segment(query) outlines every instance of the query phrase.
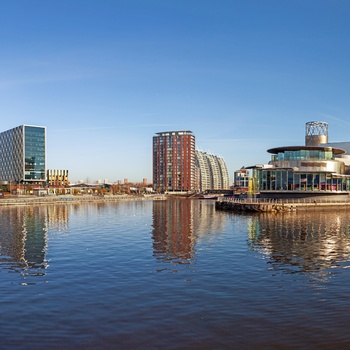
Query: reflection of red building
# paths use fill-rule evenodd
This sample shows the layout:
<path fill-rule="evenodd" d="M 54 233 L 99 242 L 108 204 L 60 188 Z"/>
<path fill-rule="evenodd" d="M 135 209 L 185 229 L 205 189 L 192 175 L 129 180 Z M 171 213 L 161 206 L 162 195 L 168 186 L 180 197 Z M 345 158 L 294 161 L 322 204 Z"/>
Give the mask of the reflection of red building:
<path fill-rule="evenodd" d="M 191 259 L 193 256 L 194 238 L 193 225 L 192 202 L 191 200 L 170 200 L 166 201 L 153 201 L 153 244 L 155 255 L 164 255 L 164 258 L 177 259 Z"/>

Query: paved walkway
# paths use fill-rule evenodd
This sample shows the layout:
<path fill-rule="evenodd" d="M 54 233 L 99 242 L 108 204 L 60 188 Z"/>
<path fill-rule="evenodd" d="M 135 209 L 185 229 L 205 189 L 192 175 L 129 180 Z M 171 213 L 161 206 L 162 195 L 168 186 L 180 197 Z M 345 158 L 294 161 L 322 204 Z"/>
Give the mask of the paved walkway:
<path fill-rule="evenodd" d="M 31 196 L 27 196 L 5 197 L 0 199 L 0 206 L 27 205 L 39 205 L 46 204 L 44 205 L 55 204 L 66 204 L 72 203 L 95 202 L 127 201 L 144 200 L 158 200 L 165 199 L 165 196 L 155 195 L 144 195 L 146 196 L 138 195 L 107 195 L 103 196 L 93 195 L 54 195 L 50 196 L 45 196 L 41 197 Z"/>

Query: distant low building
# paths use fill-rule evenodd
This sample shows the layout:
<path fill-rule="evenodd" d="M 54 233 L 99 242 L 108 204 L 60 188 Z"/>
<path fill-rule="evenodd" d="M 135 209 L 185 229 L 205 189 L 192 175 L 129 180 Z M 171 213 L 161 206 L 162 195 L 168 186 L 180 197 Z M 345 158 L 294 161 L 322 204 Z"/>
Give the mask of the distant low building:
<path fill-rule="evenodd" d="M 64 187 L 69 185 L 68 174 L 68 170 L 53 170 L 49 169 L 51 170 L 47 170 L 47 182 L 49 186 L 60 187 Z"/>
<path fill-rule="evenodd" d="M 237 193 L 247 193 L 249 189 L 249 185 L 251 177 L 251 174 L 249 173 L 249 169 L 247 169 L 243 167 L 243 168 L 234 172 L 234 191 Z"/>

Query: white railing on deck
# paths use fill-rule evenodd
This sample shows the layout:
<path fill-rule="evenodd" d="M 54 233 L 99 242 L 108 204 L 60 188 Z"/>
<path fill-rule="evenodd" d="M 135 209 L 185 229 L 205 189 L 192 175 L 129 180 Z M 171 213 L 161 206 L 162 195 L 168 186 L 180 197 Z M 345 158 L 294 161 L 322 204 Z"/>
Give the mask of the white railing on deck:
<path fill-rule="evenodd" d="M 324 198 L 314 199 L 310 198 L 290 199 L 280 199 L 258 198 L 235 198 L 231 197 L 233 198 L 218 198 L 218 202 L 219 201 L 238 203 L 260 203 L 283 204 L 297 204 L 320 203 L 325 204 L 330 203 L 328 204 L 346 203 L 350 204 L 350 198 L 338 199 L 328 199 Z"/>

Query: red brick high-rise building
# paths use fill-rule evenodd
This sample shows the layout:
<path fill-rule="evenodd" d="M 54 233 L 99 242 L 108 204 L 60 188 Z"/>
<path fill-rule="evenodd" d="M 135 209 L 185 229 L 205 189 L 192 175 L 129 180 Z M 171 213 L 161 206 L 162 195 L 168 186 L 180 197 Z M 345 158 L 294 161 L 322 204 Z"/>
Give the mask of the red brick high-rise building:
<path fill-rule="evenodd" d="M 171 131 L 167 132 L 158 132 L 153 138 L 153 185 L 155 190 L 162 191 L 192 191 L 197 190 L 196 167 L 195 142 L 195 137 L 191 131 Z"/>

